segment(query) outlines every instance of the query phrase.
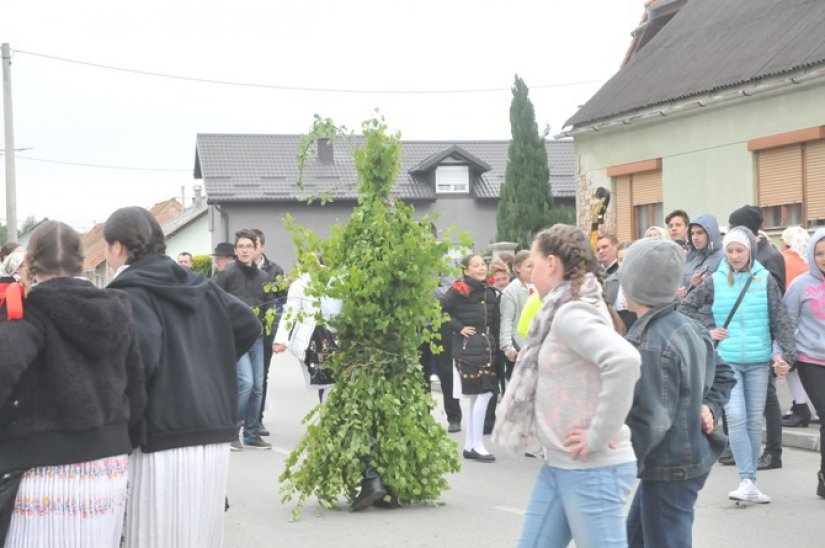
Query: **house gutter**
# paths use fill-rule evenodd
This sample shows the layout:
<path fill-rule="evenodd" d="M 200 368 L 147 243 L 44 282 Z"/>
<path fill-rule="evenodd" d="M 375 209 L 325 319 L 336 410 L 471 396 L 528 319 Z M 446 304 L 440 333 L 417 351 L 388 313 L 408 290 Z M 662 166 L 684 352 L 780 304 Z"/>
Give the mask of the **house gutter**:
<path fill-rule="evenodd" d="M 665 105 L 661 105 L 578 127 L 554 135 L 554 139 L 582 136 L 590 133 L 625 129 L 629 126 L 642 126 L 658 121 L 663 117 L 679 117 L 694 114 L 701 111 L 730 106 L 746 101 L 755 96 L 763 97 L 777 94 L 792 86 L 799 86 L 800 89 L 825 83 L 825 66 L 815 69 L 798 72 L 793 75 L 784 75 L 780 77 L 742 85 L 719 93 L 705 95 L 698 99 L 694 97 Z"/>

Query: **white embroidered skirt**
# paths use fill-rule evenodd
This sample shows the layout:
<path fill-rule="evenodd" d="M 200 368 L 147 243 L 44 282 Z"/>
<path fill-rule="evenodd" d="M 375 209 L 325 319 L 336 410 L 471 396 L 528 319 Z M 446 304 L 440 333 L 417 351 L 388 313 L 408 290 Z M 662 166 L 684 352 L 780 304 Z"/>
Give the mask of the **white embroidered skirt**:
<path fill-rule="evenodd" d="M 52 548 L 71 547 L 110 548 L 119 546 L 123 523 L 123 516 L 127 495 L 127 468 L 129 459 L 125 454 L 81 463 L 34 468 L 25 472 L 19 488 L 5 545 L 6 548 Z"/>
<path fill-rule="evenodd" d="M 180 448 L 150 453 L 146 453 L 136 450 L 131 456 L 129 471 L 129 496 L 126 514 L 125 548 L 206 548 L 219 547 L 223 544 L 225 500 L 227 483 L 230 449 L 229 442 Z"/>

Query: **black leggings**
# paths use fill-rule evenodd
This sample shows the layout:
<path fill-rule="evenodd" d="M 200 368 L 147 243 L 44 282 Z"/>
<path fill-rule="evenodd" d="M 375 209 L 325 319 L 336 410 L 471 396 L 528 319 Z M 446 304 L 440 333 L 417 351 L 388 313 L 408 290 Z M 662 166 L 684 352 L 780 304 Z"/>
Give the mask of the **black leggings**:
<path fill-rule="evenodd" d="M 825 365 L 820 365 L 797 361 L 795 365 L 799 373 L 799 377 L 806 392 L 820 419 L 820 440 L 825 440 Z M 825 445 L 821 441 L 820 446 L 821 459 L 820 470 L 825 474 Z"/>

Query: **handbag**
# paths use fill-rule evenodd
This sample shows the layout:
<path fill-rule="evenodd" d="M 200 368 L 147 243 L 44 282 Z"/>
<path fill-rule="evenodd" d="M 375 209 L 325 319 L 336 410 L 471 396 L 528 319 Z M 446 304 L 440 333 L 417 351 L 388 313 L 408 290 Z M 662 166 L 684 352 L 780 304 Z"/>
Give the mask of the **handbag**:
<path fill-rule="evenodd" d="M 745 284 L 733 306 L 724 323 L 723 328 L 727 329 L 734 315 L 741 303 L 751 283 L 753 276 L 749 276 Z M 717 340 L 712 341 L 715 349 L 721 341 Z"/>
<path fill-rule="evenodd" d="M 306 352 L 305 363 L 308 369 L 311 385 L 328 385 L 334 383 L 334 379 L 331 371 L 322 365 L 328 360 L 330 355 L 337 350 L 337 346 L 334 335 L 329 329 L 321 325 L 317 325 L 314 330 L 308 347 Z"/>
<path fill-rule="evenodd" d="M 9 530 L 16 497 L 22 478 L 24 471 L 20 470 L 3 474 L 0 478 L 0 546 L 3 546 Z"/>

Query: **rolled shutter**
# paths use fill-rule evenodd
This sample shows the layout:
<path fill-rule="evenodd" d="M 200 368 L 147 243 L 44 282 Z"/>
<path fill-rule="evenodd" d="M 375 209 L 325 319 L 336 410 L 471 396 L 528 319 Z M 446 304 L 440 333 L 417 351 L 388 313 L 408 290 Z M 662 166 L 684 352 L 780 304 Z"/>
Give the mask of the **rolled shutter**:
<path fill-rule="evenodd" d="M 662 170 L 657 170 L 632 174 L 632 183 L 633 205 L 640 205 L 653 204 L 662 202 Z"/>
<path fill-rule="evenodd" d="M 622 175 L 614 178 L 614 195 L 615 229 L 617 238 L 621 241 L 628 241 L 632 240 L 633 229 L 632 224 L 631 179 L 631 175 Z"/>
<path fill-rule="evenodd" d="M 825 140 L 820 140 L 806 143 L 805 148 L 804 163 L 805 181 L 805 203 L 807 214 L 807 220 L 811 221 L 825 219 Z"/>
<path fill-rule="evenodd" d="M 768 207 L 802 202 L 802 145 L 792 145 L 758 152 L 757 161 L 758 201 L 761 207 Z"/>

